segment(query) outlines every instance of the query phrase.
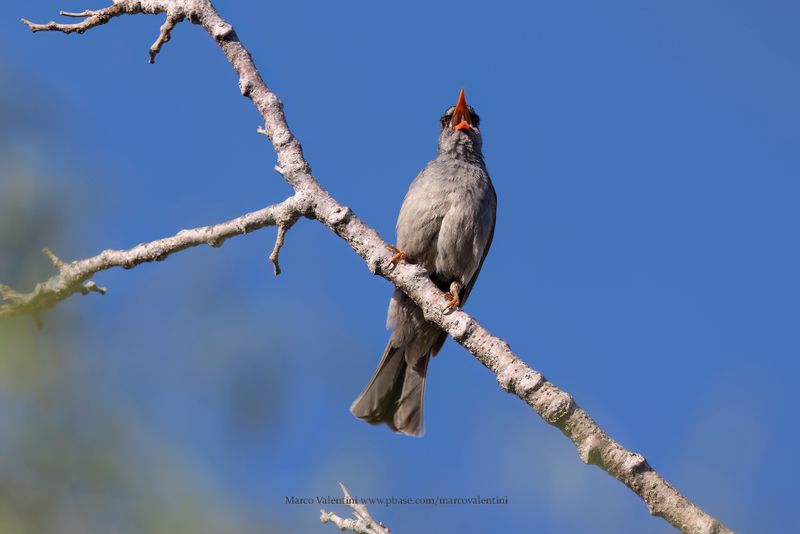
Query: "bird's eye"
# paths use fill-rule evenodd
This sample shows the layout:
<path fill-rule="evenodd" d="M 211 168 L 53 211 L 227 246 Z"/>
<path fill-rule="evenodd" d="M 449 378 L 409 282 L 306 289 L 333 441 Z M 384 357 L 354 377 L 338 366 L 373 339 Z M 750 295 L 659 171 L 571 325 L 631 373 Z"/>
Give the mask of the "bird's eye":
<path fill-rule="evenodd" d="M 440 119 L 440 124 L 442 128 L 444 128 L 448 126 L 452 119 L 452 112 L 448 113 L 445 113 Z"/>
<path fill-rule="evenodd" d="M 480 122 L 480 118 L 474 111 L 470 110 L 470 119 L 473 125 L 473 126 L 478 127 Z"/>

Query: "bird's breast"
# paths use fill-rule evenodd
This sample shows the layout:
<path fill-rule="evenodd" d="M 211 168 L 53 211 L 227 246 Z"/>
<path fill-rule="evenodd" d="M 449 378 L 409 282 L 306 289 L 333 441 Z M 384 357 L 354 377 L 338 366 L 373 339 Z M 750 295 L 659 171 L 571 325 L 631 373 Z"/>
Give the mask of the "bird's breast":
<path fill-rule="evenodd" d="M 488 174 L 482 166 L 456 161 L 439 162 L 435 160 L 424 169 L 412 183 L 406 196 L 397 221 L 397 246 L 407 254 L 409 258 L 440 278 L 467 283 L 479 266 L 495 220 L 496 198 Z"/>

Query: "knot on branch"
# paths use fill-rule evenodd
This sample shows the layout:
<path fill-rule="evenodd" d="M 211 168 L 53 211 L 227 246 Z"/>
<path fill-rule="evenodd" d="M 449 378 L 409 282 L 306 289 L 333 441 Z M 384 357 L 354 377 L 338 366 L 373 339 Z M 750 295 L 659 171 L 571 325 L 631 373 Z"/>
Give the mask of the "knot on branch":
<path fill-rule="evenodd" d="M 239 79 L 239 83 L 240 93 L 245 97 L 249 97 L 251 96 L 255 86 L 255 83 L 250 78 L 243 77 Z M 264 134 L 267 135 L 266 130 L 264 130 Z"/>
<path fill-rule="evenodd" d="M 448 332 L 454 340 L 460 342 L 465 339 L 472 329 L 473 323 L 463 312 L 456 316 L 448 326 Z"/>
<path fill-rule="evenodd" d="M 545 379 L 543 375 L 530 369 L 525 363 L 515 357 L 511 362 L 499 369 L 497 373 L 497 382 L 502 389 L 508 392 L 516 394 L 530 404 L 530 398 L 545 381 Z"/>
<path fill-rule="evenodd" d="M 239 40 L 231 24 L 221 21 L 213 25 L 210 30 L 213 38 L 219 43 L 226 41 L 230 41 Z"/>
<path fill-rule="evenodd" d="M 329 220 L 330 224 L 334 226 L 338 226 L 347 222 L 351 217 L 353 213 L 349 207 L 345 206 L 339 206 L 332 210 L 329 216 Z"/>
<path fill-rule="evenodd" d="M 558 424 L 569 412 L 573 405 L 573 401 L 571 396 L 555 387 L 552 383 L 546 382 L 535 393 L 529 403 L 545 420 L 554 425 L 558 426 Z"/>
<path fill-rule="evenodd" d="M 650 468 L 649 464 L 644 456 L 638 453 L 629 453 L 623 464 L 623 468 L 627 474 L 632 475 L 646 470 Z"/>
<path fill-rule="evenodd" d="M 90 280 L 86 282 L 80 287 L 79 291 L 82 295 L 86 295 L 91 292 L 95 292 L 104 295 L 107 293 L 107 288 L 100 286 L 98 286 L 95 282 Z"/>
<path fill-rule="evenodd" d="M 603 439 L 596 434 L 590 434 L 578 447 L 578 453 L 581 460 L 586 464 L 602 466 L 602 450 L 607 443 L 607 439 Z"/>

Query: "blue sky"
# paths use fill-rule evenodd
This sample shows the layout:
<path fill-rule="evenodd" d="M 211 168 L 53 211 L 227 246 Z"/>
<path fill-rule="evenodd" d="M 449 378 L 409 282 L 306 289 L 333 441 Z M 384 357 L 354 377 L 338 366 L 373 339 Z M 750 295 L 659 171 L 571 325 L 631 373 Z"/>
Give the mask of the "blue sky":
<path fill-rule="evenodd" d="M 438 117 L 463 88 L 483 120 L 484 152 L 498 195 L 498 222 L 492 249 L 466 309 L 533 366 L 570 393 L 617 441 L 640 453 L 691 500 L 738 531 L 781 532 L 800 528 L 787 502 L 798 493 L 795 453 L 800 312 L 799 173 L 800 71 L 796 26 L 800 7 L 790 2 L 553 3 L 405 2 L 401 4 L 215 2 L 250 50 L 267 83 L 278 93 L 315 174 L 331 193 L 392 241 L 396 215 L 408 184 L 435 152 Z M 185 494 L 203 491 L 227 515 L 250 518 L 265 531 L 322 532 L 317 507 L 284 505 L 284 496 L 336 495 L 340 479 L 358 496 L 503 495 L 510 504 L 491 508 L 399 506 L 371 510 L 397 532 L 670 532 L 634 495 L 602 471 L 581 464 L 571 443 L 517 399 L 499 391 L 491 374 L 451 340 L 429 368 L 425 439 L 408 439 L 354 420 L 347 408 L 371 375 L 388 336 L 382 325 L 391 288 L 330 232 L 313 222 L 301 220 L 288 236 L 276 279 L 267 260 L 274 229 L 231 240 L 223 248 L 189 250 L 158 264 L 100 274 L 95 280 L 110 289 L 107 296 L 74 297 L 44 317 L 70 326 L 31 334 L 43 361 L 53 349 L 85 380 L 78 420 L 100 418 L 98 406 L 131 422 L 130 462 L 162 489 L 162 501 L 179 516 Z M 234 75 L 212 40 L 197 27 L 182 23 L 152 66 L 146 53 L 163 20 L 149 16 L 124 17 L 82 35 L 29 34 L 17 19 L 48 21 L 61 10 L 78 11 L 102 4 L 9 1 L 0 20 L 0 81 L 22 118 L 6 141 L 36 173 L 35 193 L 54 197 L 62 225 L 36 235 L 31 247 L 54 246 L 64 259 L 82 258 L 108 247 L 125 248 L 190 227 L 221 221 L 283 199 L 291 192 L 274 170 L 274 152 L 256 131 L 260 119 L 251 103 L 240 96 Z"/>

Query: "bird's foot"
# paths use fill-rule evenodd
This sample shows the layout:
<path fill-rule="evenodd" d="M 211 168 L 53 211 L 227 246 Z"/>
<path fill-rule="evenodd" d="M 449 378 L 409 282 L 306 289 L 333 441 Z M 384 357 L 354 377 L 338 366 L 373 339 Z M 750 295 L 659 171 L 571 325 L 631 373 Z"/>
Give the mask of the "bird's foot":
<path fill-rule="evenodd" d="M 394 256 L 390 260 L 390 265 L 394 266 L 401 261 L 407 259 L 408 257 L 406 253 L 400 250 L 396 247 L 392 245 L 388 245 L 389 249 L 394 252 Z"/>
<path fill-rule="evenodd" d="M 450 291 L 444 293 L 444 297 L 450 301 L 445 309 L 452 309 L 459 308 L 461 303 L 459 293 L 461 289 L 461 284 L 456 281 L 452 282 L 450 287 Z"/>

